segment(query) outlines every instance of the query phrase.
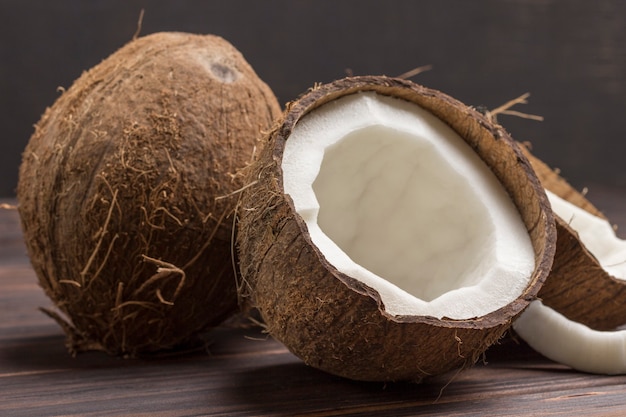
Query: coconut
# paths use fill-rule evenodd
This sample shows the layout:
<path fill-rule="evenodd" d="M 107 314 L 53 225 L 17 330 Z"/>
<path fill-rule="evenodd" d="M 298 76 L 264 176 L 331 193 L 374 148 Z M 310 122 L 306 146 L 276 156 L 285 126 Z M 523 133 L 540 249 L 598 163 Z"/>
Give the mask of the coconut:
<path fill-rule="evenodd" d="M 200 332 L 217 324 L 237 310 L 237 294 L 231 253 L 233 216 L 237 191 L 244 183 L 236 173 L 252 159 L 260 131 L 269 128 L 281 110 L 270 88 L 259 78 L 238 50 L 221 37 L 176 33 L 159 33 L 135 39 L 82 75 L 44 113 L 26 147 L 20 169 L 17 196 L 27 250 L 41 285 L 58 309 L 53 312 L 68 333 L 68 346 L 72 352 L 95 348 L 112 354 L 136 356 L 192 344 Z"/>
<path fill-rule="evenodd" d="M 626 341 L 626 331 L 618 328 L 626 323 L 626 266 L 625 262 L 626 241 L 618 238 L 608 220 L 583 194 L 576 191 L 556 172 L 525 149 L 527 155 L 546 189 L 556 219 L 557 231 L 557 243 L 553 268 L 539 294 L 540 300 L 535 300 L 513 324 L 514 331 L 533 348 L 548 358 L 581 371 L 602 374 L 626 374 L 626 357 L 623 352 Z"/>
<path fill-rule="evenodd" d="M 611 330 L 626 323 L 626 242 L 616 237 L 615 232 L 608 220 L 601 211 L 581 193 L 576 190 L 557 172 L 531 153 L 525 146 L 524 150 L 547 193 L 555 216 L 557 231 L 557 239 L 556 252 L 551 273 L 539 293 L 544 305 L 552 308 L 570 320 L 597 330 Z"/>
<path fill-rule="evenodd" d="M 534 349 L 549 359 L 577 370 L 590 373 L 614 375 L 619 374 L 626 374 L 626 356 L 623 349 L 626 344 L 626 330 L 620 330 L 604 331 L 596 330 L 568 318 L 556 310 L 543 304 L 542 300 L 534 300 L 513 325 L 516 333 Z"/>
<path fill-rule="evenodd" d="M 242 298 L 257 307 L 269 332 L 310 366 L 347 378 L 372 381 L 406 380 L 415 381 L 473 364 L 503 333 L 536 295 L 551 266 L 555 236 L 553 220 L 544 191 L 525 156 L 503 128 L 449 96 L 406 80 L 377 76 L 351 77 L 315 87 L 287 106 L 281 124 L 268 135 L 263 151 L 249 169 L 247 185 L 241 196 L 237 243 L 240 256 Z"/>

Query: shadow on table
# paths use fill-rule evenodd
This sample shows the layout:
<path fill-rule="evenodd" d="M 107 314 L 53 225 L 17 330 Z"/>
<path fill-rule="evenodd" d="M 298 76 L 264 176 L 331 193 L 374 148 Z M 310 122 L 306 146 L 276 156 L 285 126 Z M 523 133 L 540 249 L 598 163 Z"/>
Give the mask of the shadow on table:
<path fill-rule="evenodd" d="M 463 411 L 463 415 L 472 415 L 472 410 L 465 404 L 461 407 L 459 402 L 462 398 L 463 383 L 456 387 L 454 382 L 449 384 L 454 377 L 455 373 L 443 375 L 420 384 L 412 383 L 394 383 L 353 381 L 325 373 L 307 366 L 301 361 L 255 368 L 239 373 L 233 380 L 229 391 L 230 401 L 245 404 L 250 408 L 247 412 L 257 415 L 310 416 L 337 416 L 341 415 L 378 416 L 382 415 L 405 416 L 431 415 L 435 412 L 446 413 Z M 491 400 L 485 399 L 482 404 Z M 479 409 L 476 415 L 481 415 Z"/>
<path fill-rule="evenodd" d="M 507 400 L 513 392 L 517 395 L 535 395 L 547 386 L 525 383 L 531 378 L 549 386 L 556 379 L 565 381 L 573 377 L 580 377 L 579 373 L 550 361 L 535 352 L 523 343 L 507 338 L 486 353 L 485 362 L 479 362 L 472 368 L 462 372 L 455 371 L 429 379 L 420 384 L 406 383 L 361 382 L 353 381 L 332 375 L 307 366 L 296 358 L 280 363 L 267 363 L 254 367 L 242 369 L 229 377 L 228 389 L 224 392 L 228 402 L 245 406 L 249 415 L 284 415 L 330 416 L 349 415 L 367 416 L 390 415 L 397 416 L 444 415 L 483 416 L 486 409 L 497 410 L 505 415 L 517 415 L 516 410 L 511 408 L 511 401 Z"/>
<path fill-rule="evenodd" d="M 53 371 L 57 370 L 102 369 L 137 368 L 155 368 L 166 365 L 175 365 L 181 362 L 205 361 L 209 359 L 206 350 L 200 347 L 187 351 L 164 352 L 157 355 L 131 359 L 113 356 L 101 351 L 86 351 L 73 356 L 66 347 L 66 336 L 59 330 L 46 325 L 47 334 L 38 336 L 13 337 L 7 340 L 0 340 L 0 373 L 20 373 Z"/>
<path fill-rule="evenodd" d="M 124 360 L 112 357 L 101 352 L 88 352 L 82 353 L 77 357 L 73 357 L 65 347 L 65 335 L 61 333 L 51 333 L 46 335 L 36 336 L 30 336 L 22 338 L 15 337 L 0 344 L 0 369 L 7 373 L 13 372 L 46 371 L 62 369 L 96 368 L 103 367 L 126 366 Z"/>

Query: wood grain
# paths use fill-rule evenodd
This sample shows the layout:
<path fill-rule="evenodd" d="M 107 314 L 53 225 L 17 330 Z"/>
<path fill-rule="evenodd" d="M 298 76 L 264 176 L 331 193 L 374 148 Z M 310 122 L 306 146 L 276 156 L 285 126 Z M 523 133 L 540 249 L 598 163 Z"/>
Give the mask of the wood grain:
<path fill-rule="evenodd" d="M 316 416 L 475 416 L 572 415 L 617 416 L 626 415 L 626 376 L 607 377 L 579 373 L 544 359 L 526 346 L 509 339 L 487 351 L 485 362 L 459 374 L 447 374 L 419 385 L 407 384 L 356 383 L 308 367 L 279 344 L 256 329 L 219 328 L 209 334 L 210 343 L 205 351 L 163 358 L 128 360 L 110 357 L 102 353 L 85 353 L 73 358 L 65 351 L 63 334 L 56 323 L 38 311 L 38 307 L 51 305 L 38 284 L 25 254 L 16 211 L 0 210 L 0 416 Z M 624 200 L 607 191 L 596 195 L 601 200 L 595 202 L 610 216 L 621 212 L 618 206 Z M 617 215 L 612 221 L 621 223 L 626 217 Z"/>

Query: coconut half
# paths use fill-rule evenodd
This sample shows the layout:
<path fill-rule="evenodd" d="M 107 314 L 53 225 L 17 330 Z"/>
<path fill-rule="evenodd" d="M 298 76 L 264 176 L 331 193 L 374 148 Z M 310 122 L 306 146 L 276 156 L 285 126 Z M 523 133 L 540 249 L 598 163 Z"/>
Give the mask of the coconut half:
<path fill-rule="evenodd" d="M 610 223 L 584 196 L 573 189 L 564 179 L 527 151 L 529 157 L 546 189 L 557 224 L 557 245 L 553 269 L 539 293 L 541 300 L 536 300 L 513 324 L 515 332 L 532 347 L 548 358 L 581 371 L 604 374 L 626 374 L 626 330 L 610 331 L 626 323 L 626 241 L 619 239 Z"/>
<path fill-rule="evenodd" d="M 252 160 L 261 131 L 270 128 L 282 111 L 271 90 L 258 76 L 236 48 L 219 36 L 178 33 L 158 33 L 135 39 L 79 77 L 42 116 L 24 152 L 17 192 L 21 221 L 28 252 L 41 285 L 61 313 L 54 313 L 68 334 L 68 348 L 73 352 L 97 348 L 116 355 L 137 356 L 194 343 L 199 333 L 219 323 L 238 310 L 236 284 L 231 252 L 233 215 L 242 178 L 235 174 Z"/>
<path fill-rule="evenodd" d="M 526 159 L 505 131 L 470 108 L 441 93 L 404 80 L 381 77 L 353 77 L 316 87 L 288 106 L 282 124 L 269 134 L 264 150 L 250 169 L 249 183 L 241 198 L 238 243 L 242 276 L 241 294 L 259 309 L 269 332 L 308 364 L 331 373 L 358 380 L 418 380 L 459 367 L 471 365 L 487 347 L 497 340 L 537 293 L 550 268 L 554 246 L 554 227 L 545 194 Z"/>

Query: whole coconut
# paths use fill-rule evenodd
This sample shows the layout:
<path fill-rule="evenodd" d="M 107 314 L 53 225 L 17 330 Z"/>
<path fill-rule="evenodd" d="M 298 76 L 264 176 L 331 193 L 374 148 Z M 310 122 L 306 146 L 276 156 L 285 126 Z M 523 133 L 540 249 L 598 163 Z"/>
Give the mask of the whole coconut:
<path fill-rule="evenodd" d="M 198 333 L 219 323 L 237 310 L 237 294 L 231 250 L 233 214 L 242 180 L 236 173 L 251 161 L 260 132 L 269 128 L 281 110 L 271 90 L 232 45 L 218 36 L 177 33 L 159 33 L 135 39 L 77 79 L 41 117 L 23 155 L 17 192 L 21 221 L 28 253 L 43 289 L 63 314 L 55 314 L 67 332 L 70 352 L 99 348 L 112 354 L 133 356 L 178 347 L 194 342 Z"/>

